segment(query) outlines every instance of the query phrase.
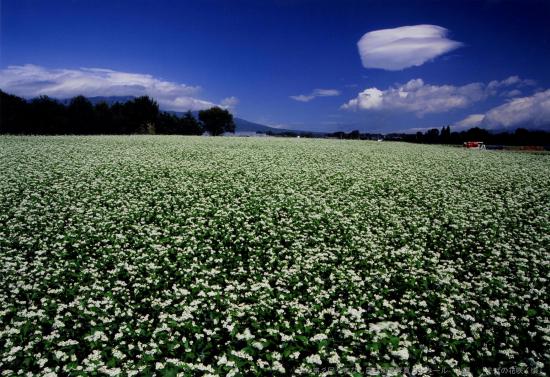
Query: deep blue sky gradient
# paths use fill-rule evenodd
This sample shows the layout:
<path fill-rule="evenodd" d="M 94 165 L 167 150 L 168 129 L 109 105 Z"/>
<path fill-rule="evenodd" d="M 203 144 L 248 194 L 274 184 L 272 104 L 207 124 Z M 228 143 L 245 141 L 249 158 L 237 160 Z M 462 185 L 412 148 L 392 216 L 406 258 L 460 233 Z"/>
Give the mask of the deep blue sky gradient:
<path fill-rule="evenodd" d="M 550 89 L 550 1 L 259 1 L 56 1 L 2 0 L 0 11 L 0 69 L 12 65 L 34 64 L 50 68 L 98 67 L 128 72 L 146 73 L 162 79 L 202 87 L 200 97 L 215 102 L 230 96 L 238 97 L 240 102 L 235 110 L 238 116 L 254 121 L 300 129 L 332 129 L 393 130 L 415 127 L 439 126 L 459 120 L 468 114 L 486 110 L 502 102 L 499 98 L 490 99 L 467 109 L 418 117 L 412 113 L 349 111 L 339 110 L 340 106 L 368 87 L 385 88 L 420 77 L 427 83 L 461 85 L 479 81 L 501 80 L 513 75 L 536 80 L 539 88 Z M 451 38 L 466 45 L 421 66 L 397 71 L 366 69 L 361 65 L 356 43 L 368 31 L 417 24 L 435 24 L 449 29 Z M 290 95 L 307 94 L 317 87 L 342 90 L 342 96 L 319 98 L 305 104 L 289 99 Z"/>

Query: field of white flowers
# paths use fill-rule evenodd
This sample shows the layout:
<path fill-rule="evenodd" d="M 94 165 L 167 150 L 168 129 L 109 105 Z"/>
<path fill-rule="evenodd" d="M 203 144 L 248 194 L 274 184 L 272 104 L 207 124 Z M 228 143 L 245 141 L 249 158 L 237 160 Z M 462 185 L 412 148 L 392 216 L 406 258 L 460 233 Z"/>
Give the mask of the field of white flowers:
<path fill-rule="evenodd" d="M 0 370 L 2 375 L 216 376 L 289 375 L 485 375 L 523 373 L 546 375 L 550 361 L 549 263 L 550 259 L 550 155 L 475 151 L 439 146 L 331 140 L 130 136 L 91 137 L 0 137 Z"/>

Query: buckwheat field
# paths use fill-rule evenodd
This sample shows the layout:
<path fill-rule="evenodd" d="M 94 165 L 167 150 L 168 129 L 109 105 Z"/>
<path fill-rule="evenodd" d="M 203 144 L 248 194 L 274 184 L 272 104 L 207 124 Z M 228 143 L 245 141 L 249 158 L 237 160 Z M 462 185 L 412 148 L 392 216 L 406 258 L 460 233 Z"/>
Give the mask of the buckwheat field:
<path fill-rule="evenodd" d="M 510 371 L 546 376 L 550 362 L 549 267 L 550 255 L 550 154 L 478 151 L 450 147 L 356 141 L 255 138 L 215 138 L 164 136 L 100 136 L 96 137 L 0 137 L 0 370 L 3 375 L 85 376 L 90 375 L 130 376 L 379 375 L 491 375 Z"/>

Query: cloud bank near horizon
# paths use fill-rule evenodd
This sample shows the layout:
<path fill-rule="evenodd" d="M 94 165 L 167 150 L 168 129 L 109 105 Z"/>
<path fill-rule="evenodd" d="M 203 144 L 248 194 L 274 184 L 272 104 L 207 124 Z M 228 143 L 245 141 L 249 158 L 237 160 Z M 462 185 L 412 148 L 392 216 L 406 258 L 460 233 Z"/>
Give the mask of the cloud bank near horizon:
<path fill-rule="evenodd" d="M 405 84 L 392 87 L 382 90 L 375 87 L 369 88 L 359 93 L 357 97 L 342 105 L 341 109 L 350 110 L 395 110 L 414 113 L 421 118 L 424 114 L 446 112 L 455 109 L 464 108 L 487 97 L 483 83 L 473 83 L 462 86 L 444 85 L 439 86 L 435 85 L 426 84 L 421 78 L 411 80 Z"/>
<path fill-rule="evenodd" d="M 195 97 L 200 91 L 200 87 L 181 84 L 156 78 L 149 74 L 131 73 L 99 68 L 59 69 L 50 69 L 31 64 L 10 66 L 0 71 L 0 88 L 5 91 L 22 97 L 29 98 L 45 95 L 57 98 L 67 98 L 82 95 L 90 97 L 95 96 L 140 96 L 147 95 L 155 99 L 162 109 L 175 111 L 200 110 L 215 106 L 217 104 Z M 237 97 L 229 97 L 222 101 L 221 107 L 232 108 L 238 103 Z"/>
<path fill-rule="evenodd" d="M 550 89 L 544 91 L 538 92 L 530 96 L 515 98 L 501 105 L 497 106 L 482 114 L 472 114 L 454 124 L 459 128 L 481 127 L 491 129 L 503 128 L 507 129 L 521 127 L 550 129 Z"/>
<path fill-rule="evenodd" d="M 371 31 L 364 34 L 357 44 L 362 63 L 365 68 L 377 68 L 392 71 L 396 71 L 415 66 L 419 66 L 437 57 L 460 47 L 464 44 L 447 38 L 448 29 L 435 25 L 416 25 Z"/>
<path fill-rule="evenodd" d="M 518 76 L 511 76 L 501 81 L 493 80 L 487 84 L 476 82 L 460 86 L 450 85 L 435 85 L 427 84 L 420 78 L 411 80 L 404 84 L 400 84 L 384 89 L 379 89 L 375 87 L 368 88 L 361 92 L 357 96 L 340 107 L 345 110 L 384 111 L 382 110 L 409 112 L 421 117 L 427 114 L 447 112 L 453 110 L 466 108 L 471 105 L 484 100 L 491 96 L 512 97 L 522 94 L 518 88 L 529 89 L 536 84 L 533 80 L 522 79 Z M 472 117 L 468 122 L 474 122 Z"/>

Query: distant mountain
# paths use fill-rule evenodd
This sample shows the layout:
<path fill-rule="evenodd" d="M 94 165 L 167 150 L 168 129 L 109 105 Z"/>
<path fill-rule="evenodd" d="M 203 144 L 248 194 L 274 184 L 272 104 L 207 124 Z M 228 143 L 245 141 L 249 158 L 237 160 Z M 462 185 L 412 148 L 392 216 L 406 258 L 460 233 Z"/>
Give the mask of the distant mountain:
<path fill-rule="evenodd" d="M 242 118 L 234 117 L 234 120 L 236 128 L 236 133 L 268 133 L 277 134 L 289 133 L 302 134 L 311 134 L 317 136 L 322 136 L 326 134 L 325 132 L 309 131 L 289 129 L 277 128 L 264 125 L 248 121 Z"/>
<path fill-rule="evenodd" d="M 271 133 L 274 134 L 293 133 L 297 134 L 310 133 L 317 135 L 323 134 L 323 133 L 298 130 L 286 129 L 272 127 L 249 121 L 238 117 L 234 117 L 235 126 L 235 132 L 238 134 Z M 182 116 L 186 112 L 170 111 L 166 111 L 179 116 Z M 198 119 L 198 111 L 193 111 L 192 114 L 194 117 Z"/>
<path fill-rule="evenodd" d="M 279 131 L 279 129 L 248 121 L 242 118 L 234 117 L 234 120 L 236 128 L 236 132 L 259 132 L 263 133 Z"/>
<path fill-rule="evenodd" d="M 505 132 L 509 133 L 513 133 L 518 129 L 526 129 L 530 131 L 542 131 L 549 132 L 550 130 L 550 123 L 545 125 L 533 126 L 528 124 L 515 126 L 507 128 L 502 128 L 486 129 L 492 134 L 496 134 Z"/>
<path fill-rule="evenodd" d="M 104 102 L 108 104 L 108 105 L 112 105 L 117 102 L 122 103 L 129 101 L 135 98 L 134 96 L 97 96 L 93 97 L 85 97 L 94 105 Z M 58 99 L 56 100 L 64 105 L 69 105 L 70 102 L 72 98 L 66 98 L 62 99 Z"/>

